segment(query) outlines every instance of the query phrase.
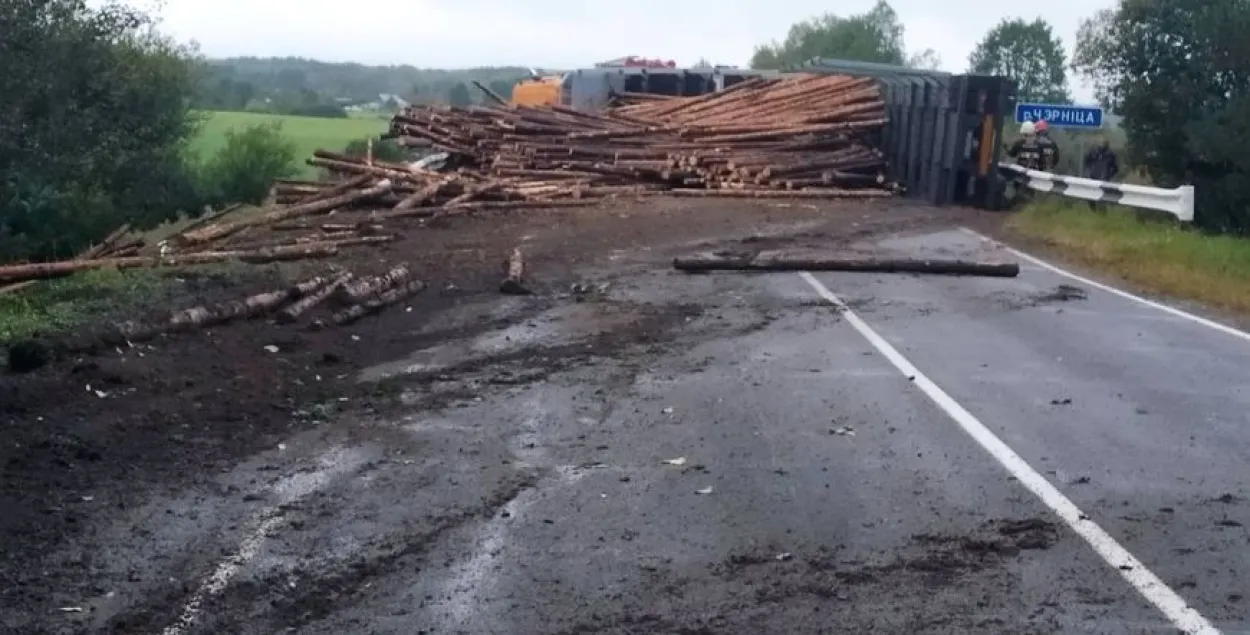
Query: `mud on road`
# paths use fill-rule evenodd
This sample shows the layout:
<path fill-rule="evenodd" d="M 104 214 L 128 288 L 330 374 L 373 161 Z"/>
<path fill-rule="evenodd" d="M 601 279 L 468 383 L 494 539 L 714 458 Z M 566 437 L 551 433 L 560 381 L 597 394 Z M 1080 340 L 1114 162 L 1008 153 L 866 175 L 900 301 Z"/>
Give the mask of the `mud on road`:
<path fill-rule="evenodd" d="M 800 535 L 788 544 L 773 544 L 779 530 L 760 514 L 749 500 L 726 503 L 708 518 L 688 518 L 690 501 L 657 479 L 653 454 L 670 450 L 665 437 L 681 438 L 692 453 L 715 431 L 686 405 L 677 410 L 647 395 L 679 377 L 712 373 L 723 381 L 688 399 L 715 413 L 716 390 L 732 390 L 734 366 L 716 346 L 738 346 L 781 322 L 835 320 L 838 316 L 712 278 L 674 285 L 668 262 L 693 250 L 846 249 L 865 237 L 943 227 L 976 218 L 901 202 L 826 205 L 658 200 L 609 208 L 458 219 L 409 233 L 406 241 L 356 258 L 410 262 L 432 289 L 406 305 L 342 331 L 299 332 L 258 321 L 175 337 L 0 379 L 0 538 L 5 546 L 0 584 L 0 627 L 21 633 L 674 632 L 821 632 L 832 614 L 848 625 L 883 625 L 883 632 L 992 632 L 1015 621 L 997 598 L 976 618 L 925 609 L 915 595 L 923 590 L 958 602 L 970 582 L 986 598 L 1021 582 L 1005 568 L 1031 551 L 1051 549 L 1059 534 L 1033 510 L 967 523 L 934 522 L 891 541 L 849 545 L 800 521 L 780 532 Z M 534 296 L 497 294 L 502 259 L 518 244 L 527 255 Z M 722 544 L 698 544 L 699 527 L 719 517 L 729 528 Z M 565 491 L 578 483 L 604 483 L 602 499 L 586 500 Z M 692 462 L 675 470 L 697 482 L 701 475 L 728 469 Z M 655 506 L 610 496 L 608 485 L 659 499 Z M 501 565 L 497 558 L 515 541 L 536 553 Z M 731 457 L 759 431 L 726 432 Z M 564 548 L 579 565 L 539 570 Z M 826 488 L 819 467 L 806 466 L 811 488 Z M 679 539 L 688 524 L 692 544 L 651 542 Z M 682 353 L 712 347 L 703 362 Z"/>

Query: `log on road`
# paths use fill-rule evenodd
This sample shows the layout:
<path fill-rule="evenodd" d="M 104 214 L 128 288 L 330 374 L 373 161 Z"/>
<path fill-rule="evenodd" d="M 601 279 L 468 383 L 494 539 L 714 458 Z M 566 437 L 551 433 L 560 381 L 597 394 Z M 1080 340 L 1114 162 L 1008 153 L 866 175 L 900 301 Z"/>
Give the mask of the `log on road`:
<path fill-rule="evenodd" d="M 279 323 L 293 323 L 303 314 L 322 302 L 352 278 L 353 274 L 349 272 L 343 272 L 332 280 L 328 280 L 325 285 L 304 294 L 302 298 L 282 310 L 277 314 L 276 318 Z"/>
<path fill-rule="evenodd" d="M 382 275 L 363 278 L 341 285 L 337 291 L 338 300 L 344 304 L 360 303 L 387 290 L 408 279 L 411 274 L 407 263 L 400 263 Z"/>
<path fill-rule="evenodd" d="M 412 280 L 383 292 L 362 303 L 351 306 L 333 315 L 332 320 L 337 325 L 345 325 L 397 303 L 424 290 L 426 285 L 418 280 Z"/>
<path fill-rule="evenodd" d="M 512 252 L 510 257 L 506 264 L 506 276 L 500 284 L 500 292 L 505 294 L 516 295 L 527 295 L 531 293 L 529 289 L 525 287 L 523 283 L 524 271 L 524 262 L 523 255 L 520 249 L 516 248 Z"/>
<path fill-rule="evenodd" d="M 998 277 L 1016 277 L 1020 266 L 1016 263 L 993 263 L 957 260 L 918 259 L 838 258 L 788 258 L 782 257 L 722 258 L 696 257 L 692 258 L 675 258 L 673 265 L 675 269 L 688 272 L 731 271 L 837 271 L 889 273 L 914 273 L 948 275 L 964 275 Z"/>
<path fill-rule="evenodd" d="M 332 278 L 325 276 L 319 276 L 297 283 L 287 288 L 258 294 L 237 300 L 226 301 L 212 306 L 198 306 L 173 312 L 168 321 L 167 326 L 154 329 L 158 331 L 196 328 L 221 324 L 240 318 L 252 318 L 268 313 L 289 302 L 304 297 L 331 283 Z"/>

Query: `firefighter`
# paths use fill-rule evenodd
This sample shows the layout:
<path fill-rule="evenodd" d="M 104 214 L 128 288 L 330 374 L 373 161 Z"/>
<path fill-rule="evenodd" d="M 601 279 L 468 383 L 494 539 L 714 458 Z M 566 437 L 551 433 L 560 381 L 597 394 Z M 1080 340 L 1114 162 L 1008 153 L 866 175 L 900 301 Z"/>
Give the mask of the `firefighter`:
<path fill-rule="evenodd" d="M 1038 142 L 1034 123 L 1026 121 L 1021 125 L 1020 132 L 1021 137 L 1014 142 L 1007 150 L 1008 155 L 1015 158 L 1017 164 L 1027 169 L 1036 170 L 1042 169 L 1042 150 Z"/>
<path fill-rule="evenodd" d="M 1034 123 L 1026 121 L 1020 127 L 1020 137 L 1006 149 L 1007 154 L 1015 159 L 1016 164 L 1030 170 L 1041 170 L 1041 149 L 1038 145 Z M 1032 191 L 1027 185 L 1027 176 L 1016 174 L 1009 179 L 1010 188 L 1002 193 L 1007 196 L 1008 206 L 1019 205 L 1032 199 Z"/>
<path fill-rule="evenodd" d="M 1041 170 L 1049 172 L 1054 172 L 1058 164 L 1059 157 L 1059 153 L 1057 145 L 1049 135 L 1049 124 L 1044 120 L 1039 120 L 1035 125 L 1035 130 L 1038 143 L 1041 150 Z"/>

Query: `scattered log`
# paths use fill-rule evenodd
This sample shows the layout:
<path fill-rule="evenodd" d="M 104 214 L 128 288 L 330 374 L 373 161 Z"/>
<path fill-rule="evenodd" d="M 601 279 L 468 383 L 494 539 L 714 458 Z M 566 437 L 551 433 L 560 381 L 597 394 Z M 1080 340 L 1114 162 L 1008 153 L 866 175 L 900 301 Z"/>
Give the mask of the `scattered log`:
<path fill-rule="evenodd" d="M 95 259 L 105 252 L 111 249 L 113 244 L 128 233 L 130 229 L 130 224 L 124 224 L 99 243 L 89 248 L 72 259 L 78 261 Z M 0 295 L 16 292 L 35 284 L 39 279 L 33 279 L 10 284 L 0 285 Z M 128 252 L 120 255 L 130 255 Z M 133 251 L 138 253 L 137 248 Z"/>
<path fill-rule="evenodd" d="M 398 211 L 406 210 L 418 207 L 435 198 L 444 189 L 450 185 L 450 180 L 441 180 L 424 187 L 411 194 L 403 199 L 392 208 Z"/>
<path fill-rule="evenodd" d="M 333 315 L 331 320 L 337 325 L 344 325 L 349 324 L 414 295 L 424 290 L 426 285 L 418 280 L 411 280 L 384 292 L 362 303 L 351 306 Z"/>
<path fill-rule="evenodd" d="M 103 258 L 119 256 L 125 253 L 136 252 L 145 246 L 145 240 L 139 237 L 135 237 L 124 241 L 119 241 L 101 251 L 97 252 L 94 258 Z"/>
<path fill-rule="evenodd" d="M 130 224 L 124 224 L 111 233 L 99 243 L 79 255 L 76 259 L 90 259 L 95 258 L 111 250 L 112 246 L 130 231 Z"/>
<path fill-rule="evenodd" d="M 328 257 L 336 255 L 341 247 L 381 243 L 394 240 L 394 236 L 364 236 L 343 240 L 279 246 L 249 250 L 239 250 L 191 253 L 162 257 L 123 257 L 0 266 L 0 283 L 19 282 L 29 280 L 55 278 L 95 269 L 112 268 L 122 269 L 141 268 L 172 267 L 222 263 L 231 260 L 239 260 L 246 263 L 257 264 Z"/>
<path fill-rule="evenodd" d="M 340 286 L 337 293 L 339 301 L 345 304 L 359 303 L 386 290 L 391 288 L 409 278 L 411 273 L 406 262 L 398 265 L 381 275 L 362 278 Z"/>
<path fill-rule="evenodd" d="M 273 210 L 256 218 L 237 221 L 230 223 L 213 224 L 194 231 L 182 234 L 182 240 L 187 244 L 199 244 L 226 237 L 250 226 L 261 224 L 270 224 L 298 217 L 311 215 L 329 211 L 340 206 L 377 197 L 390 191 L 393 187 L 392 181 L 384 180 L 366 189 L 350 191 L 333 197 L 321 199 L 288 207 Z"/>
<path fill-rule="evenodd" d="M 761 198 L 803 198 L 826 199 L 851 198 L 887 198 L 892 196 L 892 192 L 880 190 L 815 189 L 801 190 L 762 190 L 740 189 L 693 189 L 678 188 L 668 191 L 670 195 L 697 197 Z"/>
<path fill-rule="evenodd" d="M 505 294 L 518 295 L 527 295 L 532 292 L 523 285 L 524 267 L 523 254 L 519 248 L 515 248 L 506 264 L 506 276 L 500 284 L 500 292 Z"/>
<path fill-rule="evenodd" d="M 182 237 L 186 234 L 208 225 L 218 223 L 228 215 L 245 207 L 243 203 L 237 203 L 228 206 L 215 213 L 206 213 L 185 227 L 175 235 L 167 240 L 176 244 L 185 244 L 186 240 Z"/>
<path fill-rule="evenodd" d="M 291 296 L 290 290 L 282 289 L 249 296 L 239 300 L 234 300 L 211 306 L 198 306 L 174 312 L 169 319 L 169 330 L 178 330 L 217 325 L 241 318 L 252 317 L 270 312 L 290 300 Z"/>
<path fill-rule="evenodd" d="M 373 178 L 368 175 L 362 175 L 356 177 L 347 179 L 335 184 L 328 188 L 305 198 L 301 203 L 311 203 L 338 197 L 356 190 L 367 187 Z"/>
<path fill-rule="evenodd" d="M 693 258 L 675 258 L 673 263 L 674 269 L 689 272 L 730 271 L 837 271 L 891 273 L 912 273 L 946 275 L 968 275 L 998 277 L 1016 277 L 1020 266 L 1016 263 L 991 263 L 959 260 L 848 258 L 793 258 L 775 257 L 719 258 L 697 257 Z"/>
<path fill-rule="evenodd" d="M 113 324 L 109 332 L 101 337 L 106 342 L 122 341 L 130 343 L 140 343 L 164 334 L 219 325 L 241 319 L 250 319 L 264 315 L 293 300 L 297 299 L 330 283 L 331 277 L 318 276 L 297 283 L 287 288 L 265 292 L 208 306 L 202 305 L 171 312 L 165 321 L 157 322 L 125 321 Z M 63 344 L 57 348 L 65 350 L 81 349 L 83 345 L 67 346 Z M 95 343 L 87 343 L 87 348 L 95 347 Z"/>
<path fill-rule="evenodd" d="M 321 303 L 329 297 L 344 284 L 348 282 L 354 275 L 350 272 L 344 272 L 332 280 L 326 280 L 325 284 L 305 294 L 304 297 L 283 309 L 277 315 L 277 322 L 282 323 L 291 323 L 296 321 L 300 316 Z"/>

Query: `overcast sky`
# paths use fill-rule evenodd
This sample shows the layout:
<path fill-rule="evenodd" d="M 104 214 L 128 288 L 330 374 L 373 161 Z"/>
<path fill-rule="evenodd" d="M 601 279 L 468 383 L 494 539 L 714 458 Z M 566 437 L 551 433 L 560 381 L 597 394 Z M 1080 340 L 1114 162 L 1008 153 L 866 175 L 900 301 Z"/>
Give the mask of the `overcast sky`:
<path fill-rule="evenodd" d="M 715 63 L 746 65 L 756 44 L 784 37 L 791 23 L 828 11 L 844 16 L 869 10 L 875 0 L 844 0 L 835 3 L 810 0 L 673 0 L 578 1 L 570 0 L 219 0 L 164 0 L 156 11 L 163 20 L 162 29 L 182 40 L 197 40 L 206 56 L 298 56 L 326 60 L 441 68 L 517 65 L 573 69 L 628 54 L 671 59 L 688 66 L 703 56 Z M 965 72 L 969 53 L 987 30 L 1005 17 L 1046 18 L 1062 38 L 1070 56 L 1079 22 L 1114 0 L 1050 0 L 1026 5 L 1045 8 L 1021 11 L 1015 3 L 980 0 L 892 0 L 905 26 L 908 51 L 932 48 L 941 56 L 944 70 Z M 1092 100 L 1092 92 L 1074 77 L 1070 81 L 1078 102 Z M 147 8 L 157 6 L 153 0 L 129 0 L 132 4 Z"/>

